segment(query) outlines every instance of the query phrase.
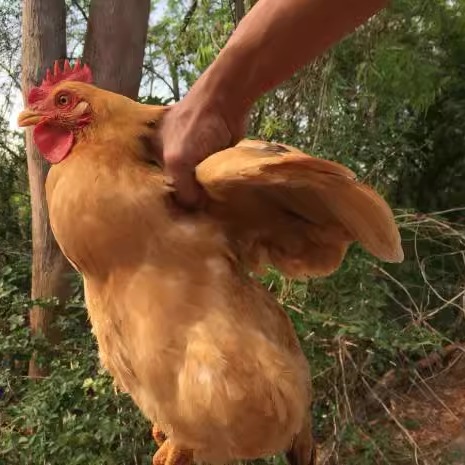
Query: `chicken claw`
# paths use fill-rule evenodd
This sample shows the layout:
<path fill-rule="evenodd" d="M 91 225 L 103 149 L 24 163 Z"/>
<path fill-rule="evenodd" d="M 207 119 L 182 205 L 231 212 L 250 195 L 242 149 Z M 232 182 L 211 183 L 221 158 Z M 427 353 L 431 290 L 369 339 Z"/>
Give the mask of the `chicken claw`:
<path fill-rule="evenodd" d="M 159 448 L 155 454 L 153 458 L 153 465 L 193 465 L 193 458 L 192 451 L 179 448 L 171 443 L 170 439 L 166 439 Z"/>
<path fill-rule="evenodd" d="M 157 424 L 154 424 L 152 430 L 152 435 L 156 444 L 157 444 L 158 448 L 160 448 L 167 438 L 166 434 L 159 428 Z"/>
<path fill-rule="evenodd" d="M 173 445 L 169 440 L 164 432 L 159 428 L 157 424 L 154 424 L 152 431 L 153 438 L 158 447 L 158 449 L 153 458 L 153 465 L 191 465 L 193 462 L 192 451 L 181 449 Z"/>

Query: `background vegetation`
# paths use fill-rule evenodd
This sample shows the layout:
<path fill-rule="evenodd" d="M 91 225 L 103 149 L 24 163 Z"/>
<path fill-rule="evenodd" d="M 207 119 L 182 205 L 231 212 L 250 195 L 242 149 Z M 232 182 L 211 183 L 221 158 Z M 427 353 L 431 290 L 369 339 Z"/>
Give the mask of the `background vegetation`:
<path fill-rule="evenodd" d="M 465 399 L 465 385 L 460 386 L 460 359 L 464 329 L 465 293 L 465 2 L 461 0 L 394 0 L 391 6 L 350 37 L 257 103 L 252 116 L 250 136 L 288 143 L 310 153 L 343 162 L 383 193 L 396 210 L 407 258 L 402 265 L 386 266 L 353 247 L 341 269 L 330 278 L 299 282 L 286 280 L 272 269 L 263 281 L 283 302 L 293 319 L 312 365 L 315 389 L 315 433 L 320 445 L 320 464 L 449 464 L 445 446 L 460 433 L 465 413 L 459 394 Z M 57 312 L 55 299 L 31 299 L 31 205 L 23 134 L 16 131 L 12 116 L 21 105 L 21 1 L 0 0 L 0 465 L 134 465 L 150 464 L 154 449 L 149 426 L 126 395 L 115 393 L 110 378 L 99 369 L 96 345 L 89 328 L 79 279 L 74 276 L 65 306 Z M 250 2 L 219 0 L 179 1 L 152 1 L 139 99 L 166 104 L 180 99 L 221 48 L 231 32 L 242 6 L 250 8 Z M 68 57 L 75 58 L 82 54 L 90 1 L 84 0 L 66 1 Z M 52 325 L 61 332 L 61 341 L 56 344 L 39 331 L 31 335 L 29 309 L 35 306 L 57 315 Z M 442 422 L 445 410 L 451 413 L 437 435 L 429 423 Z M 34 353 L 34 365 L 48 367 L 31 377 L 31 357 Z M 459 389 L 452 397 L 445 391 L 444 384 Z M 442 414 L 428 409 L 442 404 Z M 275 456 L 269 463 L 283 460 Z"/>

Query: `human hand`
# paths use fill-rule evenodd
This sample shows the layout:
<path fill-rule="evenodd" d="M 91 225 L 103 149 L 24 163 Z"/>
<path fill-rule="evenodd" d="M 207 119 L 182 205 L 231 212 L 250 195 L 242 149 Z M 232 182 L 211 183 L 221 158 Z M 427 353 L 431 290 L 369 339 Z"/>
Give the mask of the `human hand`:
<path fill-rule="evenodd" d="M 388 0 L 351 0 L 349 9 L 346 0 L 289 0 L 283 3 L 272 0 L 259 0 L 247 15 L 243 18 L 223 49 L 181 102 L 173 106 L 166 116 L 161 132 L 166 175 L 172 178 L 179 202 L 185 206 L 198 206 L 201 198 L 201 190 L 195 179 L 195 166 L 209 155 L 235 144 L 244 136 L 246 114 L 258 98 L 291 76 L 306 63 L 320 55 L 330 46 L 355 29 L 387 4 Z"/>
<path fill-rule="evenodd" d="M 164 171 L 175 187 L 175 196 L 177 201 L 186 208 L 196 208 L 202 204 L 203 192 L 195 177 L 195 167 L 203 160 L 212 154 L 236 144 L 243 137 L 245 130 L 245 116 L 240 115 L 235 118 L 228 114 L 229 118 L 223 115 L 228 111 L 223 108 L 221 96 L 213 96 L 211 91 L 205 91 L 201 81 L 191 89 L 191 90 L 182 101 L 173 105 L 164 118 L 161 130 L 163 149 Z"/>

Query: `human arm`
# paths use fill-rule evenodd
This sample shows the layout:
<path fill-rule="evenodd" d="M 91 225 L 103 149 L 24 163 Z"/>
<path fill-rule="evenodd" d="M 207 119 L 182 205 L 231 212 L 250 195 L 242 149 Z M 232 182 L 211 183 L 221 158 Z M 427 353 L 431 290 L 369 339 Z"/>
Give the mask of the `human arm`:
<path fill-rule="evenodd" d="M 242 20 L 226 45 L 212 64 L 198 80 L 181 102 L 175 105 L 167 115 L 162 131 L 164 159 L 167 175 L 171 176 L 178 191 L 178 200 L 187 205 L 195 204 L 198 200 L 200 191 L 195 181 L 194 167 L 206 157 L 239 141 L 244 135 L 247 115 L 255 101 L 262 95 L 288 78 L 301 67 L 321 54 L 329 47 L 351 32 L 386 5 L 388 0 L 260 0 Z"/>

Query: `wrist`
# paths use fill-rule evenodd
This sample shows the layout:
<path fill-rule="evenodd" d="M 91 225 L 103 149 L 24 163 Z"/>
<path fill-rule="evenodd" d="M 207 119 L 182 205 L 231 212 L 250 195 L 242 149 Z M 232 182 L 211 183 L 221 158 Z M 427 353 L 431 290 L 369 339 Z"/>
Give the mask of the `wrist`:
<path fill-rule="evenodd" d="M 238 69 L 237 63 L 244 63 L 248 62 L 243 52 L 231 42 L 222 50 L 217 58 L 195 83 L 191 90 L 196 97 L 196 101 L 208 111 L 212 111 L 221 115 L 231 132 L 233 139 L 243 136 L 245 121 L 255 101 L 259 96 L 252 96 L 250 81 L 250 69 Z"/>

